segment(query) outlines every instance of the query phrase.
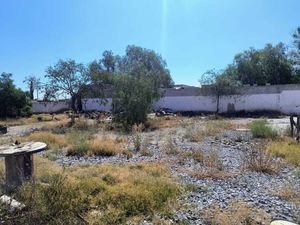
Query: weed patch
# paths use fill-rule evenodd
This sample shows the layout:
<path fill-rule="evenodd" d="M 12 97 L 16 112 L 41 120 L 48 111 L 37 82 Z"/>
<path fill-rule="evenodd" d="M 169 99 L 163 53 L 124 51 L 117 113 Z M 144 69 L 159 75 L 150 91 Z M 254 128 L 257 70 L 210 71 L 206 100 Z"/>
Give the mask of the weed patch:
<path fill-rule="evenodd" d="M 257 225 L 270 224 L 271 220 L 270 216 L 267 214 L 262 210 L 253 208 L 243 202 L 234 202 L 230 204 L 230 206 L 226 209 L 224 209 L 219 206 L 213 206 L 205 211 L 204 214 L 204 218 L 207 224 L 220 225 L 239 225 L 243 224 L 252 225 Z"/>
<path fill-rule="evenodd" d="M 166 167 L 156 163 L 148 163 L 127 165 L 115 164 L 75 166 L 63 169 L 55 164 L 46 159 L 36 157 L 36 184 L 27 184 L 21 187 L 15 198 L 25 203 L 27 207 L 20 217 L 12 216 L 1 219 L 6 219 L 12 224 L 45 224 L 93 224 L 96 222 L 99 224 L 122 224 L 135 217 L 142 218 L 150 218 L 156 213 L 164 214 L 171 211 L 169 202 L 174 200 L 180 192 L 180 187 L 174 180 Z"/>
<path fill-rule="evenodd" d="M 287 140 L 272 143 L 268 145 L 267 149 L 267 153 L 268 152 L 278 157 L 284 158 L 287 162 L 296 165 L 300 165 L 300 145 L 293 140 L 285 139 Z"/>
<path fill-rule="evenodd" d="M 229 121 L 223 120 L 210 120 L 212 121 L 208 121 L 202 124 L 190 125 L 192 126 L 187 127 L 184 137 L 188 139 L 189 141 L 194 142 L 198 142 L 202 141 L 205 137 L 210 136 L 214 136 L 223 132 L 226 130 L 230 129 L 232 126 L 232 125 Z"/>
<path fill-rule="evenodd" d="M 278 132 L 275 130 L 269 125 L 268 124 L 266 120 L 255 120 L 257 121 L 253 121 L 250 125 L 250 129 L 252 134 L 254 138 L 262 138 L 275 139 L 277 136 L 278 138 Z"/>

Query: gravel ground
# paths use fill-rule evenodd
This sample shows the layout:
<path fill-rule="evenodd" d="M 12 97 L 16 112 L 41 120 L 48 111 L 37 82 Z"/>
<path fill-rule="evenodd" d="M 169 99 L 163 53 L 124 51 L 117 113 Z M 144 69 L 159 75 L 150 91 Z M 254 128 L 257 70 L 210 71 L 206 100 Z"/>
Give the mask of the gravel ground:
<path fill-rule="evenodd" d="M 279 198 L 276 194 L 280 188 L 287 186 L 291 186 L 300 192 L 300 178 L 295 171 L 300 171 L 299 167 L 284 164 L 278 173 L 273 175 L 249 171 L 244 168 L 243 157 L 245 152 L 258 145 L 263 144 L 258 140 L 253 139 L 248 131 L 228 131 L 215 137 L 206 137 L 203 142 L 198 143 L 190 142 L 184 138 L 185 128 L 166 128 L 146 133 L 142 133 L 142 140 L 147 140 L 147 146 L 148 154 L 135 153 L 131 159 L 124 156 L 104 157 L 67 157 L 61 154 L 56 161 L 59 165 L 89 164 L 100 164 L 108 162 L 115 163 L 138 163 L 147 161 L 152 162 L 162 162 L 170 166 L 173 175 L 179 179 L 182 184 L 194 186 L 193 190 L 180 197 L 179 201 L 181 206 L 177 211 L 172 221 L 189 221 L 189 224 L 204 224 L 202 219 L 204 210 L 215 204 L 219 204 L 222 208 L 226 208 L 231 201 L 243 201 L 256 208 L 262 209 L 274 219 L 283 219 L 293 222 L 300 223 L 300 208 L 289 202 Z M 202 151 L 206 153 L 213 151 L 217 153 L 223 164 L 223 169 L 229 173 L 234 175 L 224 179 L 197 178 L 191 175 L 190 171 L 198 172 L 203 170 L 203 165 L 190 158 L 182 161 L 181 154 L 176 154 L 170 155 L 166 154 L 163 147 L 166 143 L 166 137 L 171 137 L 176 147 L 180 152 L 195 151 Z M 27 134 L 39 128 L 28 125 L 8 128 L 10 136 Z M 268 121 L 275 127 L 285 128 L 288 125 L 287 118 L 277 120 L 275 119 Z M 275 159 L 277 163 L 282 163 L 280 159 Z M 152 224 L 146 222 L 143 224 Z M 239 123 L 238 119 L 235 123 Z"/>

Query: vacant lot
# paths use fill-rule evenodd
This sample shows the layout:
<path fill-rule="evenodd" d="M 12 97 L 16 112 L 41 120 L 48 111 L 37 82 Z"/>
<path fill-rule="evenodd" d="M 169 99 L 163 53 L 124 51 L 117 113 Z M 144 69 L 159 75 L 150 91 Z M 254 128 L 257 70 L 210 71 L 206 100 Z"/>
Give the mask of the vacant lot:
<path fill-rule="evenodd" d="M 258 119 L 226 119 L 218 117 L 189 117 L 172 116 L 151 118 L 147 126 L 136 126 L 131 133 L 123 131 L 110 122 L 81 118 L 77 119 L 74 126 L 69 127 L 67 118 L 61 115 L 54 118 L 44 115 L 42 121 L 36 117 L 20 121 L 11 121 L 8 134 L 0 136 L 0 143 L 19 141 L 41 141 L 47 143 L 49 149 L 35 157 L 36 185 L 26 184 L 13 195 L 27 206 L 23 211 L 15 213 L 7 212 L 3 206 L 0 210 L 0 215 L 4 224 L 28 223 L 37 224 L 245 224 L 267 224 L 274 219 L 283 219 L 300 223 L 300 205 L 300 147 L 291 139 L 285 136 L 287 124 L 286 118 L 268 120 Z M 0 173 L 2 184 L 4 180 L 3 161 L 1 161 Z"/>

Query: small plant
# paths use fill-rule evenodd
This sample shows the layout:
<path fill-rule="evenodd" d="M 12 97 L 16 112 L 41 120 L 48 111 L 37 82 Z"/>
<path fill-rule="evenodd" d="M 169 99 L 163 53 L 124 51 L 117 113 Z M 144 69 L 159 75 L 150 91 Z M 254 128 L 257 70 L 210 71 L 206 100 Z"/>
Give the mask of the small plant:
<path fill-rule="evenodd" d="M 69 144 L 68 148 L 67 155 L 72 155 L 83 156 L 87 154 L 90 149 L 89 139 L 90 140 L 92 139 L 92 135 L 88 132 L 80 132 L 76 130 L 72 130 L 68 135 L 67 139 Z"/>
<path fill-rule="evenodd" d="M 205 222 L 208 224 L 219 225 L 243 225 L 241 224 L 250 225 L 257 225 L 270 224 L 272 218 L 262 210 L 250 207 L 247 203 L 241 202 L 232 202 L 228 208 L 224 209 L 217 205 L 215 205 L 205 210 L 204 215 Z"/>
<path fill-rule="evenodd" d="M 290 185 L 286 185 L 285 187 L 279 188 L 275 194 L 282 199 L 287 201 L 295 203 L 295 204 L 300 206 L 300 194 L 298 190 Z"/>
<path fill-rule="evenodd" d="M 278 132 L 275 130 L 269 125 L 268 124 L 266 120 L 255 120 L 257 121 L 253 121 L 250 125 L 250 129 L 252 134 L 254 138 L 262 138 L 275 139 L 277 136 L 278 138 Z"/>
<path fill-rule="evenodd" d="M 194 151 L 190 152 L 182 153 L 182 156 L 185 158 L 190 158 L 197 162 L 201 163 L 203 164 L 205 156 L 203 152 L 201 151 Z"/>
<path fill-rule="evenodd" d="M 99 139 L 100 138 L 92 140 L 89 143 L 90 147 L 87 153 L 88 155 L 99 156 L 112 156 L 120 154 L 122 154 L 124 150 L 124 148 L 120 142 L 111 138 L 103 138 Z"/>
<path fill-rule="evenodd" d="M 256 172 L 260 172 L 264 173 L 275 174 L 279 171 L 281 166 L 280 162 L 276 161 L 276 159 L 274 159 L 270 153 L 266 152 L 264 145 L 255 145 L 257 146 L 252 146 L 250 149 L 245 152 L 242 158 L 243 161 L 246 168 Z"/>
<path fill-rule="evenodd" d="M 135 124 L 134 126 L 133 124 L 132 131 L 132 136 L 134 147 L 134 148 L 136 151 L 140 151 L 142 146 L 142 142 L 141 133 L 144 127 L 143 124 L 138 124 L 140 125 Z"/>
<path fill-rule="evenodd" d="M 166 140 L 164 146 L 163 145 L 163 150 L 164 150 L 166 154 L 173 155 L 175 155 L 179 153 L 179 151 L 174 143 L 174 139 L 173 141 L 172 137 L 169 136 Z"/>

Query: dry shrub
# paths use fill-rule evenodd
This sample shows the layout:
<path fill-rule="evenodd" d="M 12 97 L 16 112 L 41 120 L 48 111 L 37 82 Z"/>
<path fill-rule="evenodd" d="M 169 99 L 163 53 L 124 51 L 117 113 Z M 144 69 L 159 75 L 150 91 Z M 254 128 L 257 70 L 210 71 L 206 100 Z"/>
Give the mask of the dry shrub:
<path fill-rule="evenodd" d="M 144 125 L 142 124 L 134 124 L 132 128 L 132 138 L 134 146 L 134 148 L 136 151 L 140 151 L 142 147 L 142 141 L 141 132 L 143 131 L 144 127 Z"/>
<path fill-rule="evenodd" d="M 32 133 L 28 136 L 23 139 L 26 141 L 38 141 L 46 143 L 49 149 L 54 150 L 62 149 L 62 148 L 67 146 L 67 143 L 64 137 L 64 136 L 51 133 L 52 132 L 41 131 L 43 132 L 38 132 Z"/>
<path fill-rule="evenodd" d="M 252 171 L 266 173 L 273 174 L 277 174 L 279 171 L 281 167 L 281 163 L 273 157 L 270 153 L 266 152 L 264 143 L 259 143 L 261 144 L 252 145 L 251 148 L 244 152 L 244 154 L 242 157 L 243 162 L 245 168 L 250 170 Z"/>
<path fill-rule="evenodd" d="M 266 225 L 271 223 L 271 217 L 267 213 L 260 209 L 256 209 L 251 207 L 246 203 L 242 202 L 232 202 L 228 208 L 224 209 L 217 205 L 213 206 L 208 209 L 206 209 L 204 213 L 204 217 L 206 224 L 217 225 Z"/>
<path fill-rule="evenodd" d="M 208 121 L 202 124 L 195 124 L 191 126 L 190 126 L 186 129 L 185 138 L 186 138 L 193 142 L 199 142 L 203 140 L 203 138 L 204 138 L 208 136 L 214 136 L 223 132 L 226 130 L 230 129 L 232 128 L 232 124 L 229 121 L 225 120 L 211 120 L 213 121 Z"/>
<path fill-rule="evenodd" d="M 278 189 L 274 194 L 282 199 L 287 201 L 292 202 L 295 204 L 300 206 L 300 194 L 299 190 L 298 190 L 290 185 L 286 185 Z"/>
<path fill-rule="evenodd" d="M 224 168 L 222 160 L 219 157 L 218 153 L 215 151 L 211 151 L 211 152 L 204 154 L 202 163 L 203 167 L 202 170 L 194 171 L 190 172 L 190 174 L 198 179 L 204 179 L 208 178 L 213 179 L 226 179 L 231 177 L 235 175 L 236 174 L 230 173 Z"/>
<path fill-rule="evenodd" d="M 177 127 L 182 125 L 185 119 L 186 118 L 184 118 L 180 116 L 166 116 L 162 117 L 158 117 L 150 118 L 148 123 L 147 126 L 150 130 L 153 130 L 165 128 Z"/>
<path fill-rule="evenodd" d="M 270 144 L 269 145 L 267 148 L 267 152 L 268 152 L 276 156 L 276 157 L 280 157 L 285 159 L 288 162 L 295 165 L 300 165 L 300 145 L 293 140 L 291 139 L 285 139 L 284 141 L 274 142 Z"/>
<path fill-rule="evenodd" d="M 184 158 L 182 159 L 190 158 L 188 159 L 193 159 L 195 161 L 203 164 L 204 163 L 205 155 L 203 152 L 204 151 L 193 151 L 191 152 L 185 152 L 181 153 L 181 156 Z"/>
<path fill-rule="evenodd" d="M 170 136 L 168 136 L 165 141 L 163 147 L 163 151 L 167 154 L 171 155 L 175 155 L 179 153 L 179 149 L 177 148 L 175 143 L 172 137 Z"/>
<path fill-rule="evenodd" d="M 106 137 L 101 137 L 103 138 L 98 138 L 90 141 L 89 143 L 90 147 L 87 153 L 87 155 L 94 156 L 114 156 L 123 153 L 125 149 L 120 140 L 110 138 Z"/>

